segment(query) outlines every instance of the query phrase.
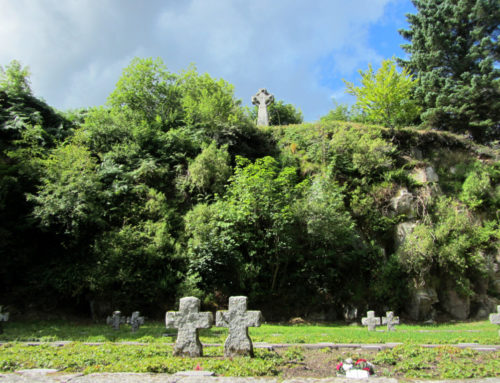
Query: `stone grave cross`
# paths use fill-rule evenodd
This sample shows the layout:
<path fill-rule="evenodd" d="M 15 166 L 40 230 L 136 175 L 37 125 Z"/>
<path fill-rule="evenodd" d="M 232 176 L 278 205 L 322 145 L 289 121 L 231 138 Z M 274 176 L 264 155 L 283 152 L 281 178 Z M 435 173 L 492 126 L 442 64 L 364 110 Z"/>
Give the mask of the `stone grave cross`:
<path fill-rule="evenodd" d="M 367 317 L 362 318 L 362 325 L 367 326 L 369 331 L 375 331 L 377 325 L 380 325 L 381 322 L 380 317 L 375 317 L 375 312 L 373 311 L 368 311 L 367 313 Z"/>
<path fill-rule="evenodd" d="M 497 307 L 497 313 L 493 313 L 489 315 L 489 319 L 492 324 L 495 324 L 500 325 L 500 305 L 498 306 Z M 499 331 L 499 336 L 500 334 L 500 329 Z"/>
<path fill-rule="evenodd" d="M 267 107 L 274 101 L 274 96 L 267 91 L 266 89 L 262 88 L 252 97 L 252 104 L 258 105 L 258 111 L 257 126 L 269 126 L 269 116 Z"/>
<path fill-rule="evenodd" d="M 180 299 L 179 312 L 167 312 L 165 320 L 167 328 L 178 328 L 178 333 L 176 343 L 174 347 L 174 355 L 198 357 L 203 355 L 202 347 L 198 333 L 200 328 L 210 328 L 213 323 L 213 314 L 210 312 L 199 312 L 200 306 L 200 300 L 195 297 L 185 297 Z"/>
<path fill-rule="evenodd" d="M 395 331 L 395 325 L 397 325 L 401 322 L 399 322 L 399 317 L 395 317 L 393 312 L 391 311 L 387 312 L 386 313 L 386 317 L 382 317 L 382 323 L 383 325 L 387 325 L 387 331 Z"/>
<path fill-rule="evenodd" d="M 3 332 L 3 323 L 1 322 L 7 322 L 9 318 L 9 312 L 4 312 L 3 310 L 3 306 L 0 306 L 0 334 L 4 333 Z"/>
<path fill-rule="evenodd" d="M 106 322 L 109 326 L 110 324 L 114 330 L 119 330 L 120 326 L 120 324 L 125 324 L 127 319 L 123 316 L 121 316 L 121 311 L 114 311 L 112 315 L 107 317 Z"/>
<path fill-rule="evenodd" d="M 144 324 L 144 317 L 141 317 L 139 311 L 136 311 L 132 313 L 131 317 L 128 317 L 127 319 L 127 323 L 131 325 L 131 330 L 132 332 L 136 332 L 139 328 L 140 326 Z"/>
<path fill-rule="evenodd" d="M 227 311 L 217 311 L 216 316 L 216 327 L 229 327 L 229 334 L 224 345 L 224 353 L 226 357 L 245 355 L 253 356 L 253 345 L 248 333 L 248 327 L 258 327 L 261 325 L 262 315 L 260 311 L 247 311 L 247 297 L 243 296 L 235 296 L 229 298 L 229 307 Z"/>

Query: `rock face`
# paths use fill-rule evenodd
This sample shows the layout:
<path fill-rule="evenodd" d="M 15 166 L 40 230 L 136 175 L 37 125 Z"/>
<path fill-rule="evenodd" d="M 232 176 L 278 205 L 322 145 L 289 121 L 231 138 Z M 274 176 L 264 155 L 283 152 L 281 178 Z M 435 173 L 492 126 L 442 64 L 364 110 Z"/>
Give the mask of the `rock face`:
<path fill-rule="evenodd" d="M 433 318 L 435 311 L 433 305 L 439 301 L 437 292 L 431 288 L 417 288 L 412 292 L 412 296 L 410 300 L 406 310 L 411 319 L 417 321 L 423 321 L 428 320 Z"/>
<path fill-rule="evenodd" d="M 470 298 L 461 296 L 457 293 L 456 289 L 451 283 L 447 283 L 446 288 L 440 291 L 441 296 L 440 299 L 441 303 L 441 307 L 452 317 L 459 320 L 464 320 L 468 318 L 470 313 Z"/>
<path fill-rule="evenodd" d="M 412 233 L 415 228 L 417 225 L 417 223 L 413 221 L 409 221 L 405 222 L 402 222 L 398 224 L 397 224 L 395 232 L 394 241 L 396 249 L 397 248 L 401 246 L 404 242 L 407 236 Z"/>
<path fill-rule="evenodd" d="M 179 312 L 166 312 L 166 328 L 178 328 L 178 334 L 174 348 L 174 355 L 181 356 L 199 357 L 203 355 L 202 346 L 200 341 L 198 332 L 200 328 L 210 328 L 213 323 L 213 316 L 211 312 L 199 312 L 200 306 L 200 300 L 195 297 L 186 297 L 180 299 Z"/>
<path fill-rule="evenodd" d="M 409 218 L 414 218 L 416 215 L 416 207 L 414 202 L 414 198 L 413 194 L 409 192 L 406 188 L 400 188 L 397 193 L 396 196 L 391 199 L 391 206 L 396 215 L 405 214 Z"/>
<path fill-rule="evenodd" d="M 253 345 L 248 333 L 248 327 L 258 327 L 261 325 L 262 315 L 260 311 L 247 311 L 247 297 L 243 296 L 229 297 L 229 309 L 226 311 L 217 311 L 216 316 L 216 327 L 229 327 L 229 335 L 224 344 L 224 353 L 226 357 L 244 355 L 253 356 Z"/>
<path fill-rule="evenodd" d="M 417 181 L 422 183 L 433 182 L 438 182 L 439 178 L 433 167 L 429 166 L 425 168 L 416 168 L 412 173 L 412 177 Z"/>

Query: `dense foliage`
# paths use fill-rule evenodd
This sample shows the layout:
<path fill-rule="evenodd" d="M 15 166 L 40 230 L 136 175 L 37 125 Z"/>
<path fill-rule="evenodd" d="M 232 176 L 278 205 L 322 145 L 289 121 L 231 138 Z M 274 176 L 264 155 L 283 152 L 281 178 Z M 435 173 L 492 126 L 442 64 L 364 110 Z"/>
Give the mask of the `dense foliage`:
<path fill-rule="evenodd" d="M 410 43 L 402 46 L 409 55 L 409 59 L 401 61 L 418 79 L 415 95 L 423 107 L 422 120 L 428 125 L 441 129 L 457 132 L 469 132 L 475 139 L 483 141 L 500 138 L 500 47 L 499 42 L 500 8 L 498 0 L 412 0 L 418 13 L 408 15 L 409 29 L 400 32 Z"/>
<path fill-rule="evenodd" d="M 364 115 L 367 122 L 388 126 L 393 128 L 412 124 L 417 118 L 419 113 L 419 109 L 416 103 L 411 97 L 417 82 L 409 73 L 405 68 L 400 74 L 393 59 L 383 60 L 380 68 L 375 72 L 370 64 L 367 72 L 360 71 L 361 79 L 361 86 L 356 86 L 352 83 L 346 81 L 347 89 L 347 93 L 356 96 L 356 106 Z"/>
<path fill-rule="evenodd" d="M 314 314 L 331 320 L 365 308 L 402 310 L 414 288 L 424 285 L 440 288 L 435 280 L 455 281 L 454 290 L 471 298 L 484 290 L 484 282 L 493 279 L 494 255 L 498 245 L 499 171 L 496 152 L 468 148 L 456 137 L 399 128 L 395 131 L 336 120 L 355 119 L 346 109 L 318 124 L 300 124 L 257 129 L 228 83 L 190 68 L 181 74 L 170 73 L 160 59 L 135 59 L 127 66 L 105 106 L 60 114 L 32 95 L 27 70 L 14 61 L 2 74 L 0 93 L 1 112 L 0 203 L 1 301 L 21 309 L 72 307 L 99 317 L 115 309 L 140 310 L 150 315 L 160 314 L 182 296 L 197 295 L 211 308 L 227 305 L 227 296 L 243 293 L 271 319 Z M 394 62 L 387 61 L 381 80 L 394 79 L 412 85 L 412 79 L 396 72 Z M 439 175 L 439 184 L 415 179 L 414 172 L 433 166 Z M 399 224 L 411 220 L 414 228 L 403 244 L 394 236 Z M 394 200 L 404 189 L 415 198 L 412 207 L 397 209 Z M 289 123 L 302 120 L 297 110 L 278 102 L 276 106 L 291 113 Z M 384 114 L 390 127 L 401 122 Z M 393 103 L 397 116 L 408 116 Z M 457 152 L 457 158 L 445 159 Z"/>

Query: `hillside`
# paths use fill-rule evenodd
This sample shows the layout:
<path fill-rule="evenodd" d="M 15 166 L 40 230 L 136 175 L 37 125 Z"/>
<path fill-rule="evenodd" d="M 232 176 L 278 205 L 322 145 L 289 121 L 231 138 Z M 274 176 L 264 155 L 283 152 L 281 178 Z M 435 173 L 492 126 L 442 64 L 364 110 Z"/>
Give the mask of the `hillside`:
<path fill-rule="evenodd" d="M 485 318 L 496 306 L 500 299 L 499 205 L 500 150 L 474 144 L 465 137 L 441 131 L 402 129 L 393 133 L 388 129 L 351 123 L 338 122 L 327 124 L 307 124 L 265 129 L 274 137 L 280 150 L 280 158 L 285 163 L 298 167 L 303 177 L 316 177 L 321 174 L 333 180 L 342 192 L 345 206 L 355 223 L 355 230 L 364 243 L 369 243 L 376 254 L 371 260 L 364 256 L 359 261 L 371 263 L 370 278 L 364 294 L 366 306 L 404 311 L 412 320 Z"/>

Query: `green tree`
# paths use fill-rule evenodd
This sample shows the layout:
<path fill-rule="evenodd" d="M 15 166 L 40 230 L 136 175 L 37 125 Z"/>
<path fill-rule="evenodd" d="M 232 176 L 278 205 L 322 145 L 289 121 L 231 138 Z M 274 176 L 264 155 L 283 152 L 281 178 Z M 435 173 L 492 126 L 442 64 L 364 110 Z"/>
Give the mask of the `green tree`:
<path fill-rule="evenodd" d="M 418 116 L 419 110 L 416 104 L 412 99 L 412 94 L 417 82 L 409 73 L 405 68 L 400 74 L 397 70 L 395 62 L 392 59 L 382 60 L 382 66 L 375 72 L 370 64 L 367 71 L 360 70 L 361 77 L 361 86 L 356 86 L 352 83 L 344 80 L 347 86 L 347 92 L 352 95 L 356 96 L 356 106 L 365 113 L 368 121 L 373 123 L 382 124 L 392 128 L 407 125 L 413 123 Z"/>
<path fill-rule="evenodd" d="M 123 71 L 122 75 L 118 81 L 114 90 L 108 97 L 108 105 L 115 109 L 127 114 L 127 117 L 137 120 L 160 124 L 166 129 L 180 125 L 183 115 L 180 103 L 180 91 L 177 84 L 177 76 L 168 72 L 166 67 L 161 59 L 154 60 L 151 58 L 134 58 L 129 65 Z"/>
<path fill-rule="evenodd" d="M 30 72 L 28 67 L 23 68 L 20 62 L 14 59 L 4 70 L 0 65 L 0 90 L 2 90 L 20 94 L 22 93 L 31 94 L 31 90 L 29 78 Z"/>
<path fill-rule="evenodd" d="M 224 194 L 224 187 L 232 173 L 232 169 L 230 165 L 230 158 L 226 145 L 218 149 L 215 142 L 205 147 L 202 151 L 189 165 L 188 170 L 187 181 L 191 189 L 195 189 L 203 195 L 218 193 L 220 195 Z"/>
<path fill-rule="evenodd" d="M 424 109 L 421 117 L 424 123 L 435 128 L 457 132 L 468 132 L 477 140 L 485 140 L 500 136 L 500 69 L 499 65 L 500 51 L 499 40 L 500 8 L 498 0 L 411 0 L 417 10 L 417 14 L 408 14 L 409 29 L 399 31 L 409 42 L 401 47 L 410 55 L 407 60 L 401 58 L 401 62 L 418 80 L 415 96 Z"/>

